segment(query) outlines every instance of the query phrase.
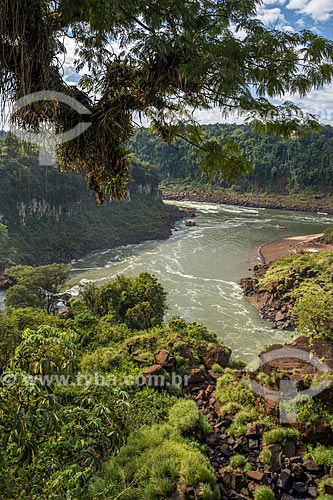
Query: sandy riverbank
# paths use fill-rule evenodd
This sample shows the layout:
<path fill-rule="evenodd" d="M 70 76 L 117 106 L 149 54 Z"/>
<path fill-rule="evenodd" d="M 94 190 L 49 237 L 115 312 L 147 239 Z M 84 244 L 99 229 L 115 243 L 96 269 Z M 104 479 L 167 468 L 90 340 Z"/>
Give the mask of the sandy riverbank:
<path fill-rule="evenodd" d="M 259 255 L 263 264 L 274 261 L 284 256 L 297 253 L 301 251 L 308 252 L 333 251 L 333 244 L 327 244 L 322 240 L 323 234 L 323 233 L 282 238 L 262 245 L 259 250 Z"/>

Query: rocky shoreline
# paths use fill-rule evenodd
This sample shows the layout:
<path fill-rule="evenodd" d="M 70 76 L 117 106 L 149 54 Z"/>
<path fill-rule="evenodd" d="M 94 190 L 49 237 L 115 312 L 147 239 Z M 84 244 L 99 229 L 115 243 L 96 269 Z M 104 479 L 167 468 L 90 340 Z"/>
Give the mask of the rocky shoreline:
<path fill-rule="evenodd" d="M 193 343 L 183 343 L 180 353 L 182 358 L 190 363 L 187 381 L 178 392 L 178 396 L 194 401 L 211 426 L 200 442 L 215 472 L 222 500 L 257 500 L 256 491 L 259 486 L 269 487 L 276 500 L 309 499 L 317 498 L 319 490 L 324 489 L 328 495 L 333 494 L 333 485 L 322 483 L 325 478 L 333 475 L 333 468 L 329 471 L 315 461 L 309 453 L 308 444 L 323 444 L 327 446 L 333 444 L 333 433 L 329 422 L 318 420 L 315 425 L 305 417 L 289 421 L 278 422 L 282 414 L 276 394 L 281 394 L 280 380 L 290 381 L 298 392 L 318 383 L 318 374 L 323 370 L 316 361 L 323 360 L 327 369 L 333 371 L 333 344 L 323 339 L 299 337 L 290 344 L 272 346 L 259 354 L 259 368 L 255 371 L 244 368 L 232 368 L 233 364 L 230 360 L 230 349 L 217 341 L 197 340 Z M 166 373 L 171 374 L 177 365 L 173 343 L 167 342 L 163 348 L 154 352 L 154 365 L 142 370 L 147 383 L 157 391 L 166 390 L 172 395 L 176 393 L 174 387 L 158 378 Z M 199 490 L 182 483 L 181 490 L 174 491 L 173 500 L 204 499 Z M 317 404 L 325 404 L 325 412 L 333 412 L 332 388 L 327 386 L 313 396 Z M 139 364 L 145 363 L 130 343 L 127 347 L 135 362 Z"/>
<path fill-rule="evenodd" d="M 272 323 L 274 328 L 285 329 L 294 328 L 294 319 L 293 304 L 289 301 L 283 298 L 284 289 L 282 294 L 277 282 L 275 287 L 272 287 L 268 290 L 258 287 L 257 284 L 258 280 L 263 277 L 269 268 L 269 264 L 263 264 L 254 266 L 254 272 L 251 277 L 243 278 L 240 283 L 241 288 L 244 294 L 252 305 L 254 305 L 259 311 L 262 318 Z"/>
<path fill-rule="evenodd" d="M 258 285 L 261 279 L 263 278 L 273 262 L 284 256 L 308 253 L 313 254 L 328 251 L 333 251 L 333 244 L 325 243 L 322 234 L 300 236 L 282 238 L 278 240 L 264 244 L 259 249 L 259 254 L 262 264 L 256 265 L 253 270 L 253 275 L 242 279 L 240 285 L 243 292 L 251 304 L 255 306 L 259 311 L 262 318 L 272 323 L 274 328 L 285 329 L 289 329 L 294 327 L 295 314 L 294 313 L 294 301 L 288 296 L 288 292 L 292 292 L 297 284 L 302 281 L 313 278 L 315 274 L 311 268 L 306 267 L 290 276 L 287 281 L 281 282 L 277 279 L 272 281 L 268 287 Z"/>
<path fill-rule="evenodd" d="M 307 253 L 315 253 L 333 250 L 333 244 L 326 243 L 323 237 L 323 233 L 300 236 L 286 237 L 270 242 L 263 244 L 259 249 L 259 255 L 263 264 L 267 264 L 287 255 L 293 255 L 300 252 Z"/>
<path fill-rule="evenodd" d="M 333 198 L 320 195 L 308 196 L 301 199 L 300 195 L 290 196 L 285 195 L 241 194 L 229 190 L 217 189 L 209 189 L 201 188 L 192 190 L 181 187 L 162 187 L 163 199 L 169 200 L 184 201 L 206 202 L 257 208 L 282 209 L 294 211 L 315 212 L 320 212 L 324 214 L 333 214 Z"/>

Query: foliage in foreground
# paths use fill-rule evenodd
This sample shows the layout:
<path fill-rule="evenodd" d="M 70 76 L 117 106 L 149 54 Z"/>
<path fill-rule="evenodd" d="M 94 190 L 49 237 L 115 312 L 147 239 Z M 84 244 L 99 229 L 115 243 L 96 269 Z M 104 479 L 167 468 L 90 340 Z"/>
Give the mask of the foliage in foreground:
<path fill-rule="evenodd" d="M 151 448 L 141 459 L 150 467 L 152 460 L 158 460 L 159 474 L 168 463 L 176 478 L 170 482 L 169 476 L 158 486 L 150 475 L 137 484 L 146 495 L 165 494 L 176 487 L 176 483 L 193 486 L 207 499 L 219 498 L 215 477 L 207 459 L 201 453 L 198 441 L 211 432 L 211 427 L 192 401 L 178 400 L 162 390 L 157 391 L 135 383 L 135 377 L 141 375 L 144 368 L 152 363 L 157 352 L 167 346 L 175 362 L 174 369 L 178 375 L 187 373 L 190 367 L 198 367 L 202 362 L 201 349 L 217 342 L 217 337 L 201 325 L 189 324 L 178 318 L 171 320 L 168 327 L 161 323 L 165 307 L 165 292 L 154 276 L 143 273 L 135 278 L 119 278 L 99 289 L 92 287 L 83 291 L 83 297 L 76 299 L 67 314 L 59 316 L 47 313 L 42 304 L 36 302 L 35 307 L 18 308 L 10 307 L 0 317 L 0 367 L 3 375 L 0 381 L 0 404 L 1 494 L 3 499 L 28 498 L 62 500 L 69 494 L 76 498 L 84 498 L 87 492 L 87 483 L 95 484 L 105 461 L 118 461 L 114 456 L 120 451 L 119 457 L 125 456 L 127 437 L 142 436 L 143 442 L 150 437 L 161 445 L 158 450 Z M 20 266 L 9 271 L 12 279 L 26 279 L 26 275 L 44 276 L 48 268 L 25 268 Z M 137 306 L 145 302 L 151 304 L 149 319 L 145 313 L 142 318 L 155 326 L 145 330 L 146 323 L 137 323 L 140 317 Z M 120 474 L 111 485 L 118 494 L 122 492 L 123 479 Z M 128 462 L 126 472 L 132 485 L 132 464 Z M 136 316 L 127 313 L 136 308 Z M 144 424 L 146 429 L 137 434 Z M 134 360 L 134 353 L 140 361 Z"/>
<path fill-rule="evenodd" d="M 130 160 L 126 144 L 133 131 L 138 116 L 147 118 L 163 140 L 170 144 L 175 137 L 184 137 L 198 148 L 198 163 L 211 176 L 217 169 L 228 180 L 250 169 L 233 141 L 204 140 L 193 117 L 192 108 L 208 109 L 218 107 L 227 113 L 236 109 L 253 120 L 258 129 L 287 136 L 317 125 L 315 117 L 305 113 L 290 100 L 277 105 L 269 98 L 298 95 L 304 96 L 314 88 L 331 83 L 333 76 L 333 45 L 331 41 L 305 30 L 299 33 L 266 27 L 256 18 L 260 0 L 215 2 L 162 2 L 156 6 L 142 1 L 105 2 L 100 0 L 71 1 L 63 0 L 56 3 L 43 0 L 22 3 L 18 0 L 1 0 L 0 31 L 2 35 L 0 46 L 0 93 L 4 99 L 13 102 L 27 95 L 44 90 L 60 92 L 84 105 L 90 124 L 84 132 L 70 141 L 57 144 L 58 162 L 69 170 L 83 172 L 87 177 L 89 187 L 95 191 L 99 203 L 103 203 L 106 189 L 111 197 L 123 198 L 129 180 L 128 167 Z M 46 121 L 51 123 L 57 131 L 68 131 L 77 125 L 77 112 L 58 99 L 18 107 L 11 119 L 26 130 L 35 132 Z M 63 79 L 63 61 L 67 45 L 59 41 L 70 36 L 76 50 L 76 57 L 73 63 L 77 73 L 88 70 L 76 85 L 70 85 Z M 121 51 L 113 51 L 112 44 L 121 46 Z M 8 111 L 3 107 L 2 118 Z M 237 36 L 241 29 L 244 36 Z"/>
<path fill-rule="evenodd" d="M 204 500 L 220 499 L 220 494 L 214 472 L 208 460 L 200 451 L 197 444 L 186 436 L 198 436 L 200 432 L 204 432 L 207 425 L 193 401 L 179 401 L 170 411 L 168 424 L 156 425 L 149 428 L 145 427 L 129 436 L 128 442 L 120 451 L 119 455 L 111 459 L 105 466 L 102 476 L 92 481 L 89 486 L 90 498 L 97 500 L 116 498 L 120 500 L 141 499 L 153 500 L 157 498 L 164 499 L 169 499 L 172 493 L 178 489 L 194 488 L 196 494 L 200 494 Z"/>

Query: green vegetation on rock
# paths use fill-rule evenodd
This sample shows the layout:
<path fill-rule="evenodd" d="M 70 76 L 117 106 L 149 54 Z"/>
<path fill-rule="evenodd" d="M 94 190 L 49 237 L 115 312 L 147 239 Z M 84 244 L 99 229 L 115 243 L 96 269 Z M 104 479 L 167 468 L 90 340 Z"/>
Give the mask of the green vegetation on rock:
<path fill-rule="evenodd" d="M 270 487 L 263 485 L 257 487 L 254 493 L 254 500 L 275 500 L 275 496 L 273 491 Z"/>
<path fill-rule="evenodd" d="M 307 459 L 311 459 L 318 465 L 323 466 L 327 471 L 331 467 L 333 467 L 333 447 L 327 447 L 323 445 L 319 444 L 314 447 L 309 445 L 308 449 L 308 453 L 306 456 Z"/>
<path fill-rule="evenodd" d="M 271 264 L 263 276 L 255 283 L 256 289 L 267 294 L 281 304 L 287 304 L 296 315 L 296 323 L 299 332 L 307 335 L 329 339 L 333 339 L 333 251 L 325 251 L 318 253 L 299 253 L 295 255 L 289 255 L 279 259 Z"/>
<path fill-rule="evenodd" d="M 298 441 L 299 436 L 299 432 L 295 429 L 282 427 L 278 427 L 267 431 L 263 434 L 263 445 L 277 444 L 276 443 L 284 445 L 288 440 Z"/>
<path fill-rule="evenodd" d="M 129 436 L 127 444 L 121 448 L 120 453 L 105 464 L 103 474 L 90 482 L 88 497 L 95 500 L 118 498 L 122 500 L 143 498 L 151 500 L 158 498 L 163 499 L 169 499 L 173 492 L 191 489 L 204 500 L 216 500 L 220 498 L 220 493 L 214 472 L 207 458 L 184 437 L 184 431 L 194 433 L 201 418 L 194 402 L 181 401 L 171 408 L 169 423 L 162 425 L 156 425 L 149 428 L 143 428 Z M 174 418 L 175 413 L 181 413 L 182 417 L 178 425 Z M 185 428 L 182 424 L 186 421 Z"/>
<path fill-rule="evenodd" d="M 137 277 L 117 279 L 90 294 L 97 302 L 87 300 L 86 291 L 74 301 L 66 314 L 56 315 L 41 302 L 25 308 L 9 307 L 0 316 L 0 399 L 1 497 L 5 500 L 22 497 L 64 499 L 69 493 L 75 498 L 109 498 L 114 495 L 120 498 L 169 498 L 170 493 L 183 488 L 194 489 L 202 499 L 212 500 L 221 498 L 214 471 L 203 453 L 205 437 L 211 434 L 213 429 L 192 400 L 177 399 L 176 384 L 186 384 L 185 376 L 202 365 L 205 370 L 217 361 L 212 355 L 216 352 L 221 365 L 228 362 L 230 351 L 204 326 L 174 318 L 166 326 L 162 322 L 165 305 L 165 292 L 154 276 L 143 273 Z M 52 265 L 34 269 L 20 266 L 8 270 L 11 280 L 23 280 L 26 286 L 35 281 L 55 292 L 60 285 L 59 276 L 66 268 Z M 158 355 L 163 355 L 162 370 L 167 383 L 156 390 L 144 376 L 145 369 L 155 364 Z M 133 323 L 127 312 L 143 302 L 150 304 L 152 328 L 144 329 L 144 323 Z M 172 372 L 177 374 L 177 380 L 173 380 Z"/>

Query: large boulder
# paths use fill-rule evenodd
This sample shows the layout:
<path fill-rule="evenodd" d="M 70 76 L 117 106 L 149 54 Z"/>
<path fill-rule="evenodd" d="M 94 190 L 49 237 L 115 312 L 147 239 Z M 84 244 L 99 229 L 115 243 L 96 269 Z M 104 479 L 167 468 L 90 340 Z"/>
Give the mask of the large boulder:
<path fill-rule="evenodd" d="M 231 353 L 230 349 L 223 345 L 218 343 L 209 343 L 205 341 L 198 341 L 197 343 L 200 356 L 205 367 L 208 370 L 212 368 L 214 364 L 218 364 L 222 367 L 228 366 L 229 361 Z"/>
<path fill-rule="evenodd" d="M 148 368 L 143 371 L 143 374 L 146 380 L 147 384 L 151 387 L 160 387 L 165 385 L 165 381 L 164 372 L 163 366 L 159 365 L 160 364 L 155 364 Z"/>
<path fill-rule="evenodd" d="M 156 355 L 155 356 L 155 362 L 160 365 L 167 366 L 165 367 L 170 367 L 174 366 L 176 361 L 175 357 L 171 355 L 169 351 L 165 349 L 161 349 L 163 350 L 158 351 Z"/>

